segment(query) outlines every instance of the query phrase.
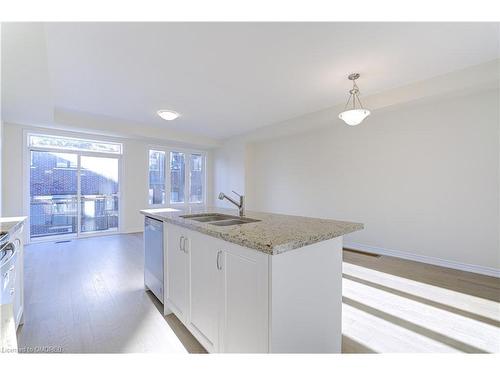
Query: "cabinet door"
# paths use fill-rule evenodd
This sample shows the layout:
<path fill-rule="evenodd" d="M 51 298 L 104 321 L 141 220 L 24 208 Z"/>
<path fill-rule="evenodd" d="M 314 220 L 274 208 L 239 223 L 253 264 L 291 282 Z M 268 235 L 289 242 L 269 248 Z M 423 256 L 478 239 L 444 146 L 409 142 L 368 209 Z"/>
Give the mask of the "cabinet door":
<path fill-rule="evenodd" d="M 189 287 L 190 291 L 189 296 L 189 325 L 193 334 L 203 345 L 210 352 L 218 351 L 218 305 L 219 273 L 217 265 L 221 263 L 222 259 L 222 253 L 217 246 L 217 241 L 209 237 L 193 231 L 187 231 L 186 234 L 189 239 L 190 243 L 189 261 L 190 267 L 189 271 L 190 277 Z M 219 259 L 217 259 L 219 251 Z"/>
<path fill-rule="evenodd" d="M 241 353 L 256 352 L 268 352 L 268 255 L 263 253 L 236 245 L 225 243 L 221 268 L 222 276 L 222 298 L 221 305 L 223 309 L 221 316 L 221 352 L 237 352 Z"/>
<path fill-rule="evenodd" d="M 189 250 L 189 241 L 185 240 L 186 237 L 181 228 L 170 224 L 166 224 L 164 234 L 166 237 L 164 241 L 167 245 L 164 259 L 166 259 L 165 268 L 165 274 L 166 276 L 164 280 L 165 284 L 164 290 L 166 291 L 166 304 L 184 324 L 187 320 L 187 253 Z"/>

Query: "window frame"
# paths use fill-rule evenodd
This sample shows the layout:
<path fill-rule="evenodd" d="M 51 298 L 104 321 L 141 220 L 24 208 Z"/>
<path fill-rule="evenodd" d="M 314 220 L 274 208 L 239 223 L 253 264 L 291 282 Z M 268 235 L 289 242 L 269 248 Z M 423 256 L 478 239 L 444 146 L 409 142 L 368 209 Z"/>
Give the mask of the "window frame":
<path fill-rule="evenodd" d="M 201 201 L 197 202 L 193 202 L 189 201 L 188 204 L 193 205 L 205 205 L 206 201 L 206 189 L 207 184 L 206 173 L 206 155 L 201 152 L 192 152 L 185 155 L 188 155 L 189 162 L 186 167 L 186 175 L 189 180 L 186 184 L 185 190 L 188 197 L 190 200 L 191 190 L 191 174 L 190 176 L 192 170 L 191 166 L 192 160 L 192 155 L 200 155 L 202 159 L 201 164 L 201 170 L 202 174 L 201 178 L 202 184 L 202 197 Z"/>
<path fill-rule="evenodd" d="M 27 132 L 27 147 L 31 149 L 48 150 L 57 150 L 60 152 L 66 152 L 75 153 L 75 152 L 92 154 L 111 155 L 123 155 L 123 144 L 118 142 L 81 137 L 74 137 L 59 135 L 51 133 L 43 133 Z M 55 138 L 72 140 L 79 141 L 79 140 L 86 141 L 90 143 L 96 143 L 113 145 L 118 147 L 118 152 L 111 152 L 95 150 L 90 150 L 74 148 L 62 147 L 47 146 L 39 145 L 32 145 L 30 141 L 32 137 L 40 137 Z"/>
<path fill-rule="evenodd" d="M 163 146 L 149 144 L 147 151 L 147 157 L 148 163 L 147 196 L 146 200 L 148 207 L 153 208 L 175 207 L 192 206 L 203 206 L 206 204 L 207 194 L 207 152 L 199 149 L 191 149 L 179 147 Z M 165 152 L 165 190 L 166 200 L 164 204 L 149 204 L 149 157 L 150 151 L 156 151 Z M 185 186 L 184 184 L 185 197 L 184 202 L 171 202 L 171 180 L 170 157 L 170 152 L 178 152 L 184 154 L 185 166 Z M 191 181 L 190 177 L 191 167 L 191 154 L 202 155 L 202 202 L 189 202 L 190 194 L 190 187 Z"/>

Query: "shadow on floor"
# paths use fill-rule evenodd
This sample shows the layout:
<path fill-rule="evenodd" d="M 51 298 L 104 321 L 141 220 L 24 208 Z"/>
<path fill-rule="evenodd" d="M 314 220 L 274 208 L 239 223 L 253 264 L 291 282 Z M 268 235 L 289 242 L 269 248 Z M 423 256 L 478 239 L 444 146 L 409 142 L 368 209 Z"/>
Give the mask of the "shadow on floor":
<path fill-rule="evenodd" d="M 342 335 L 342 353 L 351 354 L 371 354 L 376 353 L 374 350 L 349 337 L 345 335 Z"/>
<path fill-rule="evenodd" d="M 343 252 L 343 261 L 351 264 L 366 267 L 381 272 L 426 284 L 490 300 L 496 302 L 500 302 L 500 279 L 495 277 L 488 276 L 437 266 L 409 260 L 405 260 L 388 256 L 374 257 L 370 254 L 364 254 L 361 252 L 354 252 L 348 250 Z"/>
<path fill-rule="evenodd" d="M 164 317 L 165 320 L 179 340 L 188 352 L 192 354 L 197 354 L 208 353 L 203 347 L 176 316 L 172 313 Z M 151 300 L 155 306 L 159 313 L 163 315 L 163 311 L 164 307 L 162 303 L 149 291 L 145 292 Z"/>

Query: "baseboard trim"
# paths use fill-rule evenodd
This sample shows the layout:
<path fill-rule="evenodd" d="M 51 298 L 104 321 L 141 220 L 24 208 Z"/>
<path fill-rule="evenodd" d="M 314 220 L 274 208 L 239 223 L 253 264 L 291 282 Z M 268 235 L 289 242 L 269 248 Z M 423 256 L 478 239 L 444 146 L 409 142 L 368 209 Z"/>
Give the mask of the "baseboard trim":
<path fill-rule="evenodd" d="M 443 267 L 465 271 L 500 278 L 500 269 L 493 268 L 447 260 L 439 258 L 426 256 L 407 252 L 389 249 L 358 243 L 356 242 L 344 241 L 344 247 L 350 249 L 357 250 L 380 255 L 383 255 L 400 258 Z"/>
<path fill-rule="evenodd" d="M 144 227 L 140 227 L 136 228 L 128 228 L 122 231 L 123 234 L 127 234 L 140 233 L 144 232 Z"/>

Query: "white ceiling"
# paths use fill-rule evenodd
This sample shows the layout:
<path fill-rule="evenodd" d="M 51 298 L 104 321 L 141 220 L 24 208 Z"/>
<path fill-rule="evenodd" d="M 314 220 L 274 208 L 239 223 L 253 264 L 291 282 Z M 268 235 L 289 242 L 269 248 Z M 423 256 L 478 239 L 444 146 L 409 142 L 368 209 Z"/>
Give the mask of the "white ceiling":
<path fill-rule="evenodd" d="M 494 59 L 499 57 L 499 26 L 495 23 L 112 23 L 46 23 L 45 28 L 46 54 L 38 53 L 36 58 L 46 58 L 50 88 L 54 107 L 111 117 L 172 130 L 180 130 L 221 139 L 344 102 L 350 86 L 345 76 L 354 70 L 362 74 L 358 82 L 363 95 L 369 95 Z M 165 122 L 156 115 L 156 110 L 168 108 L 181 113 L 182 117 L 174 122 Z M 15 100 L 23 100 L 17 91 Z M 2 94 L 11 95 L 8 88 Z"/>

